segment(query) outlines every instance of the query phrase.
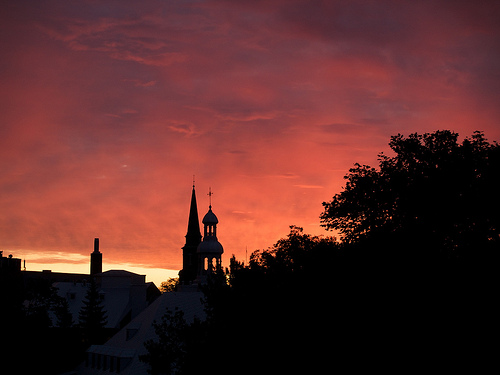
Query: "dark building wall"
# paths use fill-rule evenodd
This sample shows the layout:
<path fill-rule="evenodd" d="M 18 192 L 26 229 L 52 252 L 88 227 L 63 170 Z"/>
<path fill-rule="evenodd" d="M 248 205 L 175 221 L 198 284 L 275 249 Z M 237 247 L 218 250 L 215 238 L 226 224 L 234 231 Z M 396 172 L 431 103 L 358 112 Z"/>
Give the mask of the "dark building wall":
<path fill-rule="evenodd" d="M 90 274 L 93 275 L 97 274 L 102 272 L 102 253 L 92 253 L 91 256 L 91 261 Z"/>
<path fill-rule="evenodd" d="M 51 283 L 58 282 L 84 282 L 90 279 L 88 274 L 64 273 L 57 272 L 53 272 L 49 270 L 43 271 L 21 271 L 23 277 L 24 283 L 37 282 L 37 280 L 45 280 Z"/>
<path fill-rule="evenodd" d="M 20 272 L 21 270 L 21 259 L 15 258 L 14 259 L 12 255 L 7 256 L 9 257 L 4 257 L 2 251 L 0 251 L 0 272 L 5 273 L 16 272 Z"/>

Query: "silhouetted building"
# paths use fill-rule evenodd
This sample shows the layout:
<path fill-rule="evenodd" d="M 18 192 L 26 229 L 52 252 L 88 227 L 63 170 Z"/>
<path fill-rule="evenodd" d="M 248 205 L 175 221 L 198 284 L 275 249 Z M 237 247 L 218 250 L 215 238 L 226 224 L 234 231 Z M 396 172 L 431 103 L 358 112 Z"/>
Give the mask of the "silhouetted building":
<path fill-rule="evenodd" d="M 193 185 L 192 191 L 187 233 L 185 237 L 186 239 L 185 245 L 182 247 L 183 255 L 183 267 L 179 274 L 179 279 L 180 283 L 185 285 L 190 284 L 196 279 L 198 268 L 198 262 L 197 249 L 202 237 L 201 235 L 198 214 L 195 190 L 195 186 Z"/>
<path fill-rule="evenodd" d="M 12 273 L 16 273 L 21 271 L 21 259 L 15 258 L 14 258 L 11 253 L 8 257 L 3 257 L 3 251 L 0 251 L 0 272 L 5 274 L 7 273 L 11 274 Z"/>
<path fill-rule="evenodd" d="M 102 272 L 102 253 L 99 252 L 99 238 L 94 238 L 94 250 L 91 254 L 90 261 L 90 274 L 52 272 L 51 270 L 35 271 L 29 271 L 23 270 L 22 274 L 25 286 L 31 286 L 39 280 L 45 280 L 50 283 L 73 282 L 85 283 L 89 281 L 91 276 Z"/>
<path fill-rule="evenodd" d="M 209 210 L 202 220 L 204 227 L 204 234 L 203 241 L 199 244 L 197 249 L 198 259 L 198 270 L 197 281 L 200 283 L 205 283 L 207 276 L 214 272 L 222 270 L 221 257 L 223 252 L 223 248 L 217 238 L 217 229 L 218 219 L 212 211 L 212 207 L 210 203 Z"/>
<path fill-rule="evenodd" d="M 139 356 L 148 353 L 143 343 L 150 339 L 158 340 L 153 323 L 160 323 L 167 309 L 171 311 L 179 310 L 183 311 L 186 322 L 191 323 L 196 318 L 204 321 L 206 317 L 202 301 L 203 297 L 203 292 L 168 292 L 162 294 L 160 298 L 156 299 L 153 303 L 103 345 L 93 345 L 87 350 L 85 360 L 76 370 L 77 374 L 82 375 L 112 374 L 133 375 L 148 375 L 148 364 L 139 360 Z"/>
<path fill-rule="evenodd" d="M 164 293 L 134 319 L 103 345 L 93 345 L 87 350 L 86 359 L 77 370 L 77 374 L 94 374 L 115 373 L 135 375 L 148 375 L 148 365 L 139 360 L 139 356 L 147 353 L 144 343 L 147 339 L 157 340 L 153 322 L 160 322 L 167 309 L 174 311 L 178 309 L 184 312 L 184 317 L 189 324 L 196 318 L 204 320 L 206 316 L 202 302 L 204 294 L 200 291 L 199 284 L 203 284 L 211 273 L 222 269 L 221 258 L 224 249 L 217 238 L 217 229 L 218 219 L 212 211 L 211 201 L 209 209 L 202 221 L 204 225 L 204 236 L 202 242 L 199 224 L 194 186 L 193 185 L 188 227 L 188 232 L 186 236 L 186 244 L 183 248 L 183 268 L 179 273 L 180 279 L 184 283 L 178 287 L 178 292 L 168 292 Z"/>
<path fill-rule="evenodd" d="M 25 286 L 29 286 L 38 281 L 36 280 L 45 280 L 51 283 L 71 282 L 78 283 L 85 283 L 89 281 L 91 275 L 95 275 L 102 272 L 102 253 L 99 252 L 99 238 L 94 238 L 94 252 L 90 253 L 90 274 L 78 273 L 54 272 L 50 270 L 36 271 L 28 271 L 24 270 L 22 273 Z M 21 267 L 21 262 L 19 259 L 19 267 Z"/>
<path fill-rule="evenodd" d="M 110 270 L 102 273 L 102 254 L 99 250 L 99 238 L 94 238 L 94 250 L 91 254 L 90 261 L 90 274 L 66 273 L 54 272 L 50 270 L 38 271 L 20 271 L 21 263 L 20 259 L 2 257 L 1 266 L 17 269 L 22 278 L 25 290 L 34 290 L 41 284 L 51 285 L 57 288 L 57 294 L 67 300 L 69 309 L 74 323 L 78 324 L 79 313 L 88 289 L 89 281 L 93 278 L 96 282 L 103 305 L 107 315 L 107 328 L 121 328 L 148 306 L 161 295 L 154 283 L 145 281 L 146 276 L 137 274 L 123 270 Z M 50 316 L 52 323 L 56 321 L 55 316 Z"/>
<path fill-rule="evenodd" d="M 85 282 L 89 280 L 89 275 L 87 274 L 69 273 L 53 272 L 50 270 L 44 270 L 42 271 L 22 271 L 22 276 L 24 283 L 26 287 L 30 288 L 38 283 L 43 280 L 50 284 L 58 282 Z"/>
<path fill-rule="evenodd" d="M 122 270 L 111 270 L 94 275 L 99 292 L 99 297 L 103 305 L 107 315 L 107 321 L 106 328 L 121 328 L 142 311 L 160 295 L 158 288 L 151 282 L 146 283 L 145 276 Z M 88 282 L 57 282 L 52 285 L 58 289 L 58 295 L 66 299 L 74 321 L 78 322 L 79 313 L 83 305 L 83 301 L 86 295 L 88 288 Z"/>
<path fill-rule="evenodd" d="M 95 238 L 94 241 L 94 250 L 91 254 L 90 275 L 94 275 L 102 272 L 102 253 L 99 252 L 99 238 Z"/>

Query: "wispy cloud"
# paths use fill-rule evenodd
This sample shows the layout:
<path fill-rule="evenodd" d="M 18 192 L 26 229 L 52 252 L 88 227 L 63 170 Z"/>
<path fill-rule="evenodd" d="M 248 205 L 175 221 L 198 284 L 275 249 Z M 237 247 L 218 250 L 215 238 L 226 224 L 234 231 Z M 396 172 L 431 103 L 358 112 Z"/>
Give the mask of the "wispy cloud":
<path fill-rule="evenodd" d="M 196 128 L 193 124 L 185 123 L 173 123 L 168 125 L 169 129 L 174 132 L 183 134 L 187 136 L 191 136 L 199 134 L 196 130 Z"/>
<path fill-rule="evenodd" d="M 304 189 L 323 189 L 324 187 L 325 186 L 317 185 L 299 184 L 294 184 L 293 186 Z"/>

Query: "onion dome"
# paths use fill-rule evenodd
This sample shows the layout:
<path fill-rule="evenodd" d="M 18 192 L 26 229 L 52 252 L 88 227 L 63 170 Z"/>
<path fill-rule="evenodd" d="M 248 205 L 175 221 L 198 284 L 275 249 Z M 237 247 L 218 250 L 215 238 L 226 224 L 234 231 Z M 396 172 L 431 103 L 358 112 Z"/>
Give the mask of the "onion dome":
<path fill-rule="evenodd" d="M 205 216 L 203 218 L 202 223 L 206 225 L 217 224 L 218 222 L 218 220 L 216 216 L 212 211 L 211 206 L 209 206 L 209 210 Z"/>
<path fill-rule="evenodd" d="M 207 237 L 199 244 L 197 249 L 197 253 L 201 253 L 222 254 L 223 252 L 223 248 L 219 241 L 218 241 L 216 237 Z"/>

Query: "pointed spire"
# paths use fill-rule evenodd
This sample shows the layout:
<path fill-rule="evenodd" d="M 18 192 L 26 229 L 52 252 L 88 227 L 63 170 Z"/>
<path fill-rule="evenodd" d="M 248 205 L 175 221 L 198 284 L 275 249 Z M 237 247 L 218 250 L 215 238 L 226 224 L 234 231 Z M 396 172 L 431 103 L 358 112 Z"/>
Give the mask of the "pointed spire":
<path fill-rule="evenodd" d="M 193 179 L 193 184 L 187 231 L 185 244 L 182 248 L 183 254 L 183 268 L 179 273 L 179 279 L 182 284 L 190 284 L 196 277 L 198 265 L 197 264 L 197 257 L 196 250 L 201 241 L 201 234 L 197 206 L 194 182 L 194 177 Z"/>
<path fill-rule="evenodd" d="M 198 215 L 196 197 L 195 191 L 194 180 L 193 183 L 191 202 L 188 223 L 188 228 L 186 236 L 186 239 L 191 238 L 196 241 L 199 241 L 201 238 L 201 234 Z"/>

